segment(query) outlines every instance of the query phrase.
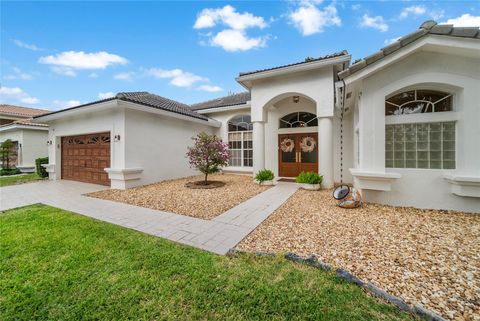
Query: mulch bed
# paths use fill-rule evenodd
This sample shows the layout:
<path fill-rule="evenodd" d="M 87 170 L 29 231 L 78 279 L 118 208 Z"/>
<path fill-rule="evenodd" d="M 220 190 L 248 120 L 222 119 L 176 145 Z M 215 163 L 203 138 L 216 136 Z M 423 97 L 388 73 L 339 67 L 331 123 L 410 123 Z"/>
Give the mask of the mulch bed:
<path fill-rule="evenodd" d="M 195 189 L 212 189 L 221 187 L 225 186 L 225 182 L 219 181 L 207 181 L 207 183 L 206 185 L 204 181 L 191 181 L 193 182 L 188 182 L 184 185 L 188 188 Z"/>
<path fill-rule="evenodd" d="M 480 215 L 446 211 L 425 210 L 370 204 L 363 204 L 359 209 L 347 210 L 338 208 L 330 190 L 324 190 L 317 192 L 299 190 L 292 197 L 237 246 L 240 250 L 266 252 L 293 252 L 303 256 L 316 255 L 320 261 L 345 269 L 365 281 L 370 281 L 394 295 L 403 298 L 410 304 L 418 303 L 450 320 L 480 320 Z"/>
<path fill-rule="evenodd" d="M 225 184 L 225 186 L 211 189 L 197 189 L 189 188 L 185 186 L 188 182 L 202 181 L 203 176 L 188 177 L 181 179 L 163 181 L 153 184 L 126 190 L 119 190 L 111 189 L 88 194 L 88 196 L 120 202 L 179 214 L 204 219 L 211 219 L 221 214 L 231 208 L 270 188 L 267 186 L 260 186 L 253 182 L 252 176 L 228 174 L 216 174 L 208 176 L 214 181 L 219 181 Z"/>

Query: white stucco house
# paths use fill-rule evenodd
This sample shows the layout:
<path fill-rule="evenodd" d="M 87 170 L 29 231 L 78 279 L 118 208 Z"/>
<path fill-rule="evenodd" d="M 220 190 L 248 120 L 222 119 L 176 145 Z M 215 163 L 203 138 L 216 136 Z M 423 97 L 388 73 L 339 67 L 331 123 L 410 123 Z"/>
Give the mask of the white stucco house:
<path fill-rule="evenodd" d="M 40 123 L 34 123 L 31 121 L 32 117 L 44 114 L 48 112 L 47 110 L 10 105 L 4 104 L 0 104 L 0 143 L 9 139 L 13 142 L 12 159 L 12 165 L 15 166 L 23 172 L 35 172 L 35 159 L 48 156 L 47 140 L 48 136 L 48 125 Z"/>
<path fill-rule="evenodd" d="M 252 174 L 263 168 L 272 169 L 277 177 L 295 177 L 302 171 L 316 171 L 324 176 L 323 187 L 331 188 L 342 179 L 360 189 L 366 201 L 403 206 L 480 212 L 480 103 L 477 97 L 480 89 L 480 28 L 459 28 L 427 21 L 416 31 L 373 54 L 352 64 L 350 55 L 345 51 L 293 64 L 239 74 L 236 80 L 248 91 L 190 106 L 145 92 L 119 93 L 115 97 L 39 116 L 34 120 L 49 124 L 49 179 L 71 179 L 108 185 L 114 188 L 126 188 L 193 174 L 185 157 L 186 147 L 191 144 L 190 138 L 201 131 L 216 134 L 229 144 L 232 155 L 229 166 L 224 170 Z"/>

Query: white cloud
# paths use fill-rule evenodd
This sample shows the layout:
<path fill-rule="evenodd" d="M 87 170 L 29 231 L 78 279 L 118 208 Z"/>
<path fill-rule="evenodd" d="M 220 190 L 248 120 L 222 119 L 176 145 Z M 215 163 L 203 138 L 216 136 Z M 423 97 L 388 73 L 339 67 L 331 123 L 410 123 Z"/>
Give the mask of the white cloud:
<path fill-rule="evenodd" d="M 445 22 L 442 22 L 442 24 L 452 24 L 456 27 L 475 27 L 480 26 L 480 16 L 473 16 L 467 13 L 460 16 L 456 18 L 449 19 Z"/>
<path fill-rule="evenodd" d="M 422 15 L 426 13 L 426 7 L 421 5 L 416 5 L 418 6 L 412 6 L 404 8 L 401 12 L 399 18 L 402 19 L 406 18 L 410 15 Z"/>
<path fill-rule="evenodd" d="M 18 47 L 28 49 L 34 51 L 42 51 L 45 49 L 40 48 L 33 44 L 29 44 L 24 42 L 17 39 L 12 39 L 12 40 Z"/>
<path fill-rule="evenodd" d="M 199 90 L 209 92 L 220 92 L 224 90 L 222 88 L 218 86 L 208 85 L 203 85 L 196 88 Z"/>
<path fill-rule="evenodd" d="M 40 102 L 39 98 L 32 97 L 25 92 L 20 88 L 16 87 L 2 87 L 4 86 L 0 87 L 0 101 L 5 102 L 5 100 L 11 100 L 22 103 L 29 104 L 36 104 Z"/>
<path fill-rule="evenodd" d="M 290 13 L 288 17 L 291 23 L 298 29 L 299 29 L 303 36 L 307 36 L 324 31 L 325 27 L 334 26 L 341 26 L 341 20 L 337 13 L 337 9 L 333 3 L 321 9 L 316 5 L 319 1 L 302 1 L 297 9 Z"/>
<path fill-rule="evenodd" d="M 248 28 L 258 27 L 262 29 L 268 26 L 263 17 L 255 16 L 249 12 L 237 13 L 235 8 L 229 5 L 227 5 L 222 8 L 212 9 L 208 8 L 203 10 L 197 15 L 197 19 L 193 27 L 196 29 L 211 28 L 220 23 L 225 25 L 232 29 L 239 30 L 244 30 Z"/>
<path fill-rule="evenodd" d="M 71 77 L 76 77 L 77 75 L 77 73 L 72 69 L 67 67 L 55 66 L 54 66 L 50 69 L 55 73 L 56 73 L 60 75 Z"/>
<path fill-rule="evenodd" d="M 113 78 L 117 80 L 132 81 L 133 79 L 134 73 L 132 72 L 123 72 L 114 75 Z"/>
<path fill-rule="evenodd" d="M 8 75 L 3 76 L 4 79 L 15 80 L 29 80 L 33 79 L 33 76 L 30 74 L 23 72 L 20 68 L 14 67 L 12 69 L 12 73 Z"/>
<path fill-rule="evenodd" d="M 355 4 L 351 6 L 351 9 L 355 11 L 360 9 L 361 7 L 361 5 L 359 4 Z"/>
<path fill-rule="evenodd" d="M 94 73 L 91 73 L 87 76 L 90 78 L 98 78 L 99 77 L 98 74 Z"/>
<path fill-rule="evenodd" d="M 399 40 L 402 37 L 397 37 L 395 38 L 387 39 L 384 41 L 384 45 L 389 45 Z"/>
<path fill-rule="evenodd" d="M 54 99 L 53 104 L 54 109 L 61 109 L 73 107 L 80 105 L 82 103 L 78 100 L 55 100 Z"/>
<path fill-rule="evenodd" d="M 265 46 L 268 36 L 250 37 L 246 30 L 250 28 L 258 28 L 263 29 L 268 26 L 264 18 L 248 12 L 239 13 L 233 6 L 227 5 L 222 8 L 208 8 L 201 11 L 198 15 L 193 28 L 198 29 L 212 28 L 219 25 L 227 27 L 217 33 L 209 32 L 200 36 L 208 38 L 208 41 L 201 40 L 200 43 L 204 45 L 206 44 L 223 48 L 224 50 L 232 52 L 237 51 L 244 51 Z"/>
<path fill-rule="evenodd" d="M 227 51 L 231 52 L 238 51 L 246 51 L 255 48 L 263 47 L 266 45 L 267 37 L 258 37 L 252 38 L 248 37 L 244 31 L 240 30 L 226 29 L 218 33 L 210 39 L 210 45 L 220 47 Z"/>
<path fill-rule="evenodd" d="M 168 70 L 157 68 L 150 68 L 145 71 L 146 75 L 152 76 L 152 77 L 160 79 L 170 79 L 170 84 L 179 87 L 191 87 L 194 83 L 202 81 L 208 81 L 208 79 L 194 74 L 189 72 L 186 72 L 180 69 L 176 69 Z"/>
<path fill-rule="evenodd" d="M 83 51 L 67 51 L 55 55 L 51 55 L 39 58 L 39 63 L 57 66 L 72 69 L 104 69 L 111 65 L 118 64 L 124 65 L 129 62 L 126 58 L 113 54 L 104 51 L 92 53 L 87 53 Z"/>
<path fill-rule="evenodd" d="M 367 14 L 364 14 L 360 23 L 361 28 L 362 27 L 367 27 L 376 29 L 382 32 L 384 32 L 388 31 L 388 26 L 385 22 L 383 17 L 382 16 L 378 16 L 372 17 Z"/>
<path fill-rule="evenodd" d="M 105 99 L 110 98 L 115 96 L 115 93 L 111 92 L 99 92 L 98 94 L 98 98 L 101 99 Z"/>

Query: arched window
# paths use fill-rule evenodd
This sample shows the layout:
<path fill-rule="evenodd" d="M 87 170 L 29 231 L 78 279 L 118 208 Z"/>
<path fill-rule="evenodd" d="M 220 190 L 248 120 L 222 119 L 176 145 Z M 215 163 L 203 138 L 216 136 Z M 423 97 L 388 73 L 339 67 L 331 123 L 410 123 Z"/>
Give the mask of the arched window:
<path fill-rule="evenodd" d="M 240 115 L 231 119 L 228 123 L 228 142 L 231 153 L 231 157 L 229 161 L 229 166 L 244 167 L 253 167 L 253 149 L 252 132 L 253 126 L 250 115 Z"/>
<path fill-rule="evenodd" d="M 286 128 L 307 127 L 318 126 L 318 121 L 316 115 L 306 112 L 296 112 L 287 115 L 281 118 L 280 121 L 279 128 Z"/>
<path fill-rule="evenodd" d="M 450 119 L 446 118 L 436 122 L 424 122 L 424 120 L 416 120 L 414 114 L 444 112 L 453 111 L 453 99 L 452 94 L 440 91 L 419 89 L 415 89 L 395 94 L 385 100 L 386 127 L 385 132 L 385 168 L 412 168 L 435 169 L 455 169 L 456 163 L 456 125 L 454 118 Z M 398 121 L 397 115 L 413 115 L 404 123 Z"/>
<path fill-rule="evenodd" d="M 406 91 L 396 94 L 385 100 L 385 116 L 396 115 L 400 115 L 422 113 L 452 111 L 452 94 L 440 91 L 419 89 L 415 90 Z"/>

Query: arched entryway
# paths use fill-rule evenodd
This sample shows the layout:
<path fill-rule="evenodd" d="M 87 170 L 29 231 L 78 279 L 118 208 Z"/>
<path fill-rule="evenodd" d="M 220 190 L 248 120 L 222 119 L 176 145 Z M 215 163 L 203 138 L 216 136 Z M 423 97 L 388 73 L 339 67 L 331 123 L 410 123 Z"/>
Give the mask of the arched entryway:
<path fill-rule="evenodd" d="M 278 173 L 280 177 L 297 177 L 302 171 L 307 172 L 318 172 L 318 135 L 317 131 L 318 121 L 316 115 L 308 112 L 299 111 L 282 116 L 279 121 L 278 148 Z M 284 129 L 283 134 L 280 130 Z"/>

